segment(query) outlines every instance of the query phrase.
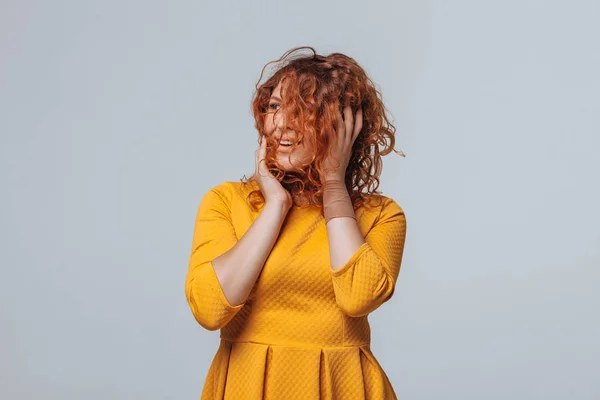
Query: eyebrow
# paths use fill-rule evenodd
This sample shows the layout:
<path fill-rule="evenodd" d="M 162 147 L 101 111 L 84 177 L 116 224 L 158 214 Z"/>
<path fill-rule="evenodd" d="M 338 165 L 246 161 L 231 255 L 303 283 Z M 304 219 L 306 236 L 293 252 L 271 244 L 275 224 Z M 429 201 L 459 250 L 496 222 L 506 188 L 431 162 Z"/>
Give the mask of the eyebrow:
<path fill-rule="evenodd" d="M 280 102 L 282 102 L 282 99 L 276 96 L 272 96 L 271 99 L 276 100 Z"/>

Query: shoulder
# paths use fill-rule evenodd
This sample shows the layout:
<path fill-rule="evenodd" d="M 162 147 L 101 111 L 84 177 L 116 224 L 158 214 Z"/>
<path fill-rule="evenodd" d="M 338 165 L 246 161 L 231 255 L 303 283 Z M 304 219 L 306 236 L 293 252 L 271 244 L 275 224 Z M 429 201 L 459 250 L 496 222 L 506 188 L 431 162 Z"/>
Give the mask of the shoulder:
<path fill-rule="evenodd" d="M 387 229 L 392 229 L 397 232 L 405 234 L 406 230 L 406 217 L 403 208 L 393 199 L 389 197 L 385 197 L 381 210 L 376 220 L 375 225 L 384 225 L 390 227 Z"/>
<path fill-rule="evenodd" d="M 201 203 L 221 203 L 228 204 L 230 203 L 231 195 L 230 182 L 223 182 L 218 184 L 210 186 L 202 195 L 201 199 Z"/>
<path fill-rule="evenodd" d="M 243 182 L 227 181 L 222 182 L 211 186 L 205 191 L 201 199 L 199 207 L 198 215 L 218 214 L 231 220 L 237 211 L 235 211 L 241 208 L 240 204 L 241 194 L 239 193 Z"/>
<path fill-rule="evenodd" d="M 378 193 L 374 193 L 369 195 L 363 206 L 367 212 L 373 213 L 378 216 L 390 214 L 400 213 L 404 214 L 404 211 L 397 201 L 390 197 Z"/>
<path fill-rule="evenodd" d="M 227 181 L 214 185 L 213 185 L 203 193 L 199 206 L 202 211 L 218 209 L 223 211 L 230 208 L 232 197 L 232 182 Z"/>
<path fill-rule="evenodd" d="M 231 205 L 241 199 L 245 200 L 250 192 L 259 189 L 258 185 L 254 182 L 250 182 L 246 183 L 241 181 L 225 181 L 211 187 L 212 188 L 207 192 L 212 195 L 218 195 L 226 204 Z"/>
<path fill-rule="evenodd" d="M 382 213 L 387 214 L 398 214 L 396 213 L 404 214 L 404 210 L 403 209 L 397 201 L 390 197 L 385 197 L 385 201 L 384 201 L 382 209 Z"/>
<path fill-rule="evenodd" d="M 234 182 L 229 181 L 225 181 L 218 184 L 212 186 L 209 190 L 209 192 L 215 193 L 224 198 L 229 199 L 231 198 L 232 188 L 234 184 Z"/>

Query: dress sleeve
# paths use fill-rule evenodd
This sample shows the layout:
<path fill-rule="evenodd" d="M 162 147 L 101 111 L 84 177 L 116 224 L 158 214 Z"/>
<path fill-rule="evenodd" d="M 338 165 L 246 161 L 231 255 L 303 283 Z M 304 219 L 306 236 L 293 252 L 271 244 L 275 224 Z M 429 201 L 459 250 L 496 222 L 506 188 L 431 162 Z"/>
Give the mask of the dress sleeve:
<path fill-rule="evenodd" d="M 365 241 L 342 267 L 336 270 L 331 269 L 332 280 L 337 304 L 343 312 L 352 317 L 359 317 L 369 314 L 391 298 L 394 293 L 396 281 L 399 275 L 406 234 L 406 219 L 402 209 L 392 198 L 386 198 L 379 217 L 365 237 Z"/>
<path fill-rule="evenodd" d="M 206 329 L 211 331 L 219 329 L 226 325 L 245 304 L 233 305 L 229 303 L 223 291 L 211 261 L 229 250 L 238 242 L 231 220 L 231 213 L 230 208 L 221 191 L 216 187 L 209 190 L 201 200 L 196 217 L 188 269 L 185 285 L 185 294 L 192 312 L 198 323 Z"/>

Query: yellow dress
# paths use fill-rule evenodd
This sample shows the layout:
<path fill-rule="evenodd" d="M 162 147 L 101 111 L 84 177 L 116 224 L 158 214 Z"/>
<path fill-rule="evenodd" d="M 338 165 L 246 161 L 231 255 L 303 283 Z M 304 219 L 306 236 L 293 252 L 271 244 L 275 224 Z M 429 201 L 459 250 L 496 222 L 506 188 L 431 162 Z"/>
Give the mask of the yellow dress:
<path fill-rule="evenodd" d="M 395 201 L 382 195 L 384 202 L 359 207 L 356 211 L 357 221 L 366 241 L 339 270 L 331 270 L 327 232 L 321 206 L 291 207 L 283 224 L 278 238 L 247 300 L 242 304 L 232 306 L 226 299 L 210 261 L 231 249 L 249 228 L 260 211 L 253 211 L 246 202 L 246 196 L 257 184 L 244 188 L 241 182 L 226 181 L 210 189 L 201 200 L 196 218 L 189 267 L 185 284 L 185 293 L 193 315 L 199 324 L 207 330 L 220 330 L 220 343 L 208 371 L 200 399 L 253 400 L 371 399 L 375 400 L 398 399 L 386 374 L 370 350 L 370 329 L 368 315 L 392 297 L 400 269 L 406 233 L 406 222 L 403 210 Z"/>

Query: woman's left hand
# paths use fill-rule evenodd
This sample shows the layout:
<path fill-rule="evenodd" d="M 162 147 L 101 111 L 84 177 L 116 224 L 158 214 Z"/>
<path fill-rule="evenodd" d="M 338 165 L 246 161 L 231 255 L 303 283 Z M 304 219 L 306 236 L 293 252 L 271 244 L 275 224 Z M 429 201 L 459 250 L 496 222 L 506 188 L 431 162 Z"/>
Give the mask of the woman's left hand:
<path fill-rule="evenodd" d="M 338 122 L 337 129 L 337 135 L 330 146 L 330 153 L 324 161 L 324 171 L 321 177 L 322 184 L 327 180 L 336 180 L 345 181 L 345 173 L 351 157 L 353 145 L 362 128 L 363 120 L 362 106 L 357 110 L 355 119 L 353 118 L 351 105 L 344 108 L 344 118 L 338 110 L 337 117 Z"/>

